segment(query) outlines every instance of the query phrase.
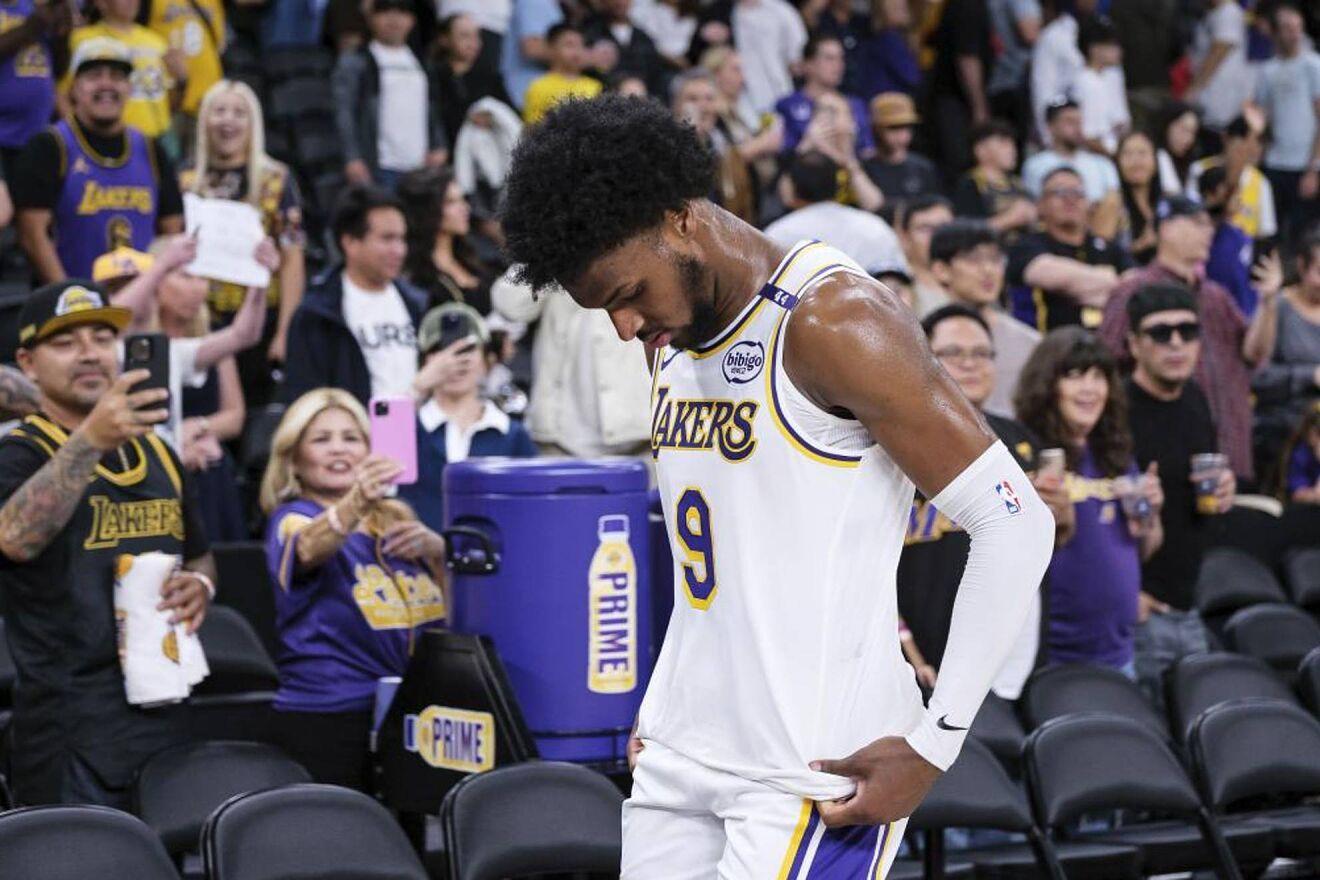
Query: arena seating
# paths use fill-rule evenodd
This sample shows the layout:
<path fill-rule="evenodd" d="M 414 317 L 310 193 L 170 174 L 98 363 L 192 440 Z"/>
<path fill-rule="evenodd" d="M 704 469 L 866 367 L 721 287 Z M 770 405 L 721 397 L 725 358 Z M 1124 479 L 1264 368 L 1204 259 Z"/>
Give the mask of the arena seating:
<path fill-rule="evenodd" d="M 466 778 L 448 792 L 440 810 L 451 877 L 466 880 L 490 880 L 556 871 L 590 871 L 617 872 L 621 850 L 621 831 L 618 819 L 623 797 L 607 778 L 583 767 L 567 763 L 535 761 L 507 766 Z"/>
<path fill-rule="evenodd" d="M 198 850 L 200 832 L 211 813 L 231 798 L 241 794 L 291 784 L 311 782 L 311 777 L 303 767 L 273 746 L 249 742 L 209 741 L 178 746 L 155 755 L 141 769 L 134 787 L 134 812 L 155 831 L 172 857 L 177 858 Z"/>
<path fill-rule="evenodd" d="M 1251 798 L 1320 795 L 1320 724 L 1298 706 L 1275 700 L 1238 700 L 1210 708 L 1195 721 L 1189 741 L 1194 770 L 1205 803 L 1217 813 Z M 1272 829 L 1278 855 L 1294 858 L 1306 858 L 1320 855 L 1320 806 L 1311 804 L 1237 814 Z"/>
<path fill-rule="evenodd" d="M 1042 876 L 1056 880 L 1090 878 L 1097 880 L 1121 880 L 1142 877 L 1139 853 L 1132 846 L 1066 842 L 1053 844 L 1033 820 L 1026 798 L 1001 767 L 988 746 L 970 737 L 955 763 L 938 780 L 910 820 L 909 831 L 925 831 L 927 877 L 939 877 L 944 857 L 941 844 L 944 828 L 985 828 L 1025 834 L 1030 843 L 999 845 L 958 851 L 954 858 L 973 864 L 976 877 L 1000 880 L 1030 880 Z"/>
<path fill-rule="evenodd" d="M 279 681 L 275 666 L 252 626 L 237 610 L 217 603 L 209 609 L 199 633 L 211 673 L 195 690 L 190 702 L 193 709 L 190 718 L 195 740 L 242 739 L 269 740 L 271 727 L 270 708 Z"/>
<path fill-rule="evenodd" d="M 1021 751 L 1026 734 L 1012 704 L 990 692 L 983 703 L 970 729 L 970 736 L 984 743 L 1013 777 L 1019 776 Z"/>
<path fill-rule="evenodd" d="M 1320 611 L 1320 547 L 1297 547 L 1289 550 L 1284 554 L 1283 568 L 1289 593 L 1294 603 L 1313 612 Z"/>
<path fill-rule="evenodd" d="M 1314 618 L 1293 606 L 1282 603 L 1267 603 L 1244 608 L 1234 613 L 1225 625 L 1225 637 L 1228 644 L 1235 651 L 1260 658 L 1277 670 L 1291 676 L 1309 651 L 1320 645 L 1320 626 Z"/>
<path fill-rule="evenodd" d="M 211 548 L 216 564 L 220 583 L 224 586 L 217 594 L 217 603 L 238 611 L 252 627 L 269 657 L 277 656 L 278 642 L 275 625 L 274 588 L 267 570 L 264 544 L 256 540 L 213 544 Z"/>
<path fill-rule="evenodd" d="M 1320 717 L 1320 647 L 1308 653 L 1299 666 L 1296 685 L 1303 702 L 1315 716 Z"/>
<path fill-rule="evenodd" d="M 1296 704 L 1297 700 L 1283 680 L 1262 659 L 1226 652 L 1213 652 L 1181 658 L 1169 671 L 1166 678 L 1166 703 L 1168 707 L 1170 725 L 1179 741 L 1185 740 L 1193 725 L 1204 711 L 1221 703 L 1251 697 L 1275 699 Z"/>
<path fill-rule="evenodd" d="M 330 880 L 427 880 L 426 872 L 398 823 L 382 805 L 360 792 L 328 785 L 301 784 L 240 795 L 229 800 L 212 814 L 202 830 L 203 860 L 208 880 L 286 880 L 292 876 Z"/>
<path fill-rule="evenodd" d="M 1203 616 L 1211 618 L 1232 613 L 1242 608 L 1261 603 L 1286 602 L 1287 598 L 1278 580 L 1268 566 L 1257 557 L 1243 550 L 1231 547 L 1214 547 L 1206 553 L 1196 587 L 1196 600 L 1198 609 Z"/>
<path fill-rule="evenodd" d="M 1117 670 L 1104 667 L 1080 665 L 1060 665 L 1037 670 L 1028 681 L 1022 701 L 1024 716 L 1031 728 L 1036 728 L 1055 718 L 1076 713 L 1101 712 L 1136 720 L 1145 724 L 1165 738 L 1169 736 L 1167 723 L 1144 696 L 1135 683 Z"/>
<path fill-rule="evenodd" d="M 1078 835 L 1075 839 L 1135 846 L 1142 852 L 1143 870 L 1148 874 L 1214 869 L 1219 877 L 1237 880 L 1244 875 L 1239 865 L 1264 868 L 1273 859 L 1273 837 L 1269 827 L 1244 823 L 1219 823 L 1202 804 L 1190 779 L 1168 744 L 1149 724 L 1113 715 L 1077 714 L 1050 720 L 1029 735 L 1024 753 L 1025 770 L 1037 821 L 1050 832 L 1063 832 L 1086 815 L 1115 810 L 1133 810 L 1173 816 L 1177 819 L 1125 824 L 1113 830 Z"/>
<path fill-rule="evenodd" d="M 124 812 L 97 806 L 45 806 L 19 809 L 0 814 L 0 877 L 27 880 L 74 880 L 78 878 L 130 878 L 134 880 L 178 880 L 178 874 L 160 841 L 141 820 Z"/>

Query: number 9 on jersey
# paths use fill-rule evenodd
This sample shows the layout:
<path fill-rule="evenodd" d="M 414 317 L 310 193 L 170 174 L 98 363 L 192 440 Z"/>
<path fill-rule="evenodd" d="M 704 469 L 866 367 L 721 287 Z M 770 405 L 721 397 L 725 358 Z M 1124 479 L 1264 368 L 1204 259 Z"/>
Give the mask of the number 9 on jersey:
<path fill-rule="evenodd" d="M 707 610 L 714 599 L 717 587 L 716 581 L 714 549 L 709 505 L 701 491 L 695 488 L 686 488 L 679 499 L 676 508 L 676 525 L 675 532 L 684 557 L 682 565 L 684 585 L 689 604 L 699 610 Z"/>

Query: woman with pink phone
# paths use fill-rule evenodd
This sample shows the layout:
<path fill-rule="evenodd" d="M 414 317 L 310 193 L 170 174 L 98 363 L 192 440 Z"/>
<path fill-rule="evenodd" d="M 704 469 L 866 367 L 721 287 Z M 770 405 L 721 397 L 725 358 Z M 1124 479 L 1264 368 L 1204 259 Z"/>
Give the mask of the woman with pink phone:
<path fill-rule="evenodd" d="M 420 324 L 417 337 L 421 364 L 413 387 L 421 401 L 416 416 L 414 454 L 418 466 L 416 480 L 406 484 L 401 481 L 400 497 L 411 504 L 421 520 L 436 530 L 443 528 L 443 472 L 447 463 L 482 456 L 535 457 L 536 448 L 525 428 L 481 395 L 481 386 L 497 354 L 491 350 L 491 337 L 483 319 L 475 309 L 460 303 L 446 303 L 428 311 Z"/>
<path fill-rule="evenodd" d="M 309 770 L 315 781 L 370 791 L 369 734 L 378 678 L 403 675 L 420 629 L 443 626 L 448 614 L 443 537 L 417 519 L 409 505 L 387 497 L 406 470 L 395 456 L 406 457 L 406 449 L 391 436 L 386 454 L 372 453 L 371 425 L 366 411 L 351 394 L 340 389 L 322 388 L 307 392 L 289 407 L 275 433 L 259 499 L 270 518 L 266 538 L 267 564 L 274 584 L 280 684 L 274 703 L 278 743 Z"/>

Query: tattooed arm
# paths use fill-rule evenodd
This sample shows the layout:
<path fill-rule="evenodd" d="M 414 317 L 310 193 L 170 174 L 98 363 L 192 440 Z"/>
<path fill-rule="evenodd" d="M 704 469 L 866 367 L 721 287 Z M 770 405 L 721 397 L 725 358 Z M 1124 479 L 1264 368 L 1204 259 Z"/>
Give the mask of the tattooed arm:
<path fill-rule="evenodd" d="M 163 403 L 169 394 L 164 388 L 131 393 L 132 385 L 149 377 L 147 370 L 137 370 L 122 374 L 106 392 L 83 422 L 43 466 L 12 493 L 0 509 L 0 552 L 13 562 L 23 563 L 38 557 L 66 525 L 83 497 L 90 477 L 103 454 L 134 437 L 143 436 L 168 417 L 168 410 L 145 408 Z"/>
<path fill-rule="evenodd" d="M 0 551 L 11 561 L 22 563 L 35 559 L 67 524 L 81 501 L 89 479 L 103 453 L 91 444 L 85 436 L 75 432 L 47 463 L 17 489 L 0 510 Z"/>
<path fill-rule="evenodd" d="M 38 410 L 38 394 L 35 385 L 18 369 L 5 365 L 0 365 L 0 420 L 21 418 Z"/>

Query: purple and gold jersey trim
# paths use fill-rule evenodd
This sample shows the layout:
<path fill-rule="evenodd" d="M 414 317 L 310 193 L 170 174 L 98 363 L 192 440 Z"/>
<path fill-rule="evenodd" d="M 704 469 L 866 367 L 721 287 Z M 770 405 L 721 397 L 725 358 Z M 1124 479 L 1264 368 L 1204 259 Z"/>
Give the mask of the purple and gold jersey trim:
<path fill-rule="evenodd" d="M 785 310 L 776 324 L 772 337 L 766 372 L 766 396 L 770 404 L 769 408 L 773 423 L 794 448 L 814 461 L 831 466 L 851 468 L 857 467 L 863 458 L 859 455 L 848 455 L 826 450 L 814 445 L 795 431 L 784 413 L 778 392 L 777 374 L 779 370 L 779 344 L 784 323 L 790 312 Z M 841 267 L 831 266 L 828 271 L 836 271 Z"/>
<path fill-rule="evenodd" d="M 801 814 L 777 876 L 777 880 L 870 880 L 880 878 L 890 851 L 896 843 L 897 835 L 892 833 L 894 825 L 848 826 L 822 829 L 820 817 L 811 800 L 804 800 Z"/>

